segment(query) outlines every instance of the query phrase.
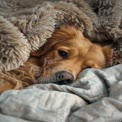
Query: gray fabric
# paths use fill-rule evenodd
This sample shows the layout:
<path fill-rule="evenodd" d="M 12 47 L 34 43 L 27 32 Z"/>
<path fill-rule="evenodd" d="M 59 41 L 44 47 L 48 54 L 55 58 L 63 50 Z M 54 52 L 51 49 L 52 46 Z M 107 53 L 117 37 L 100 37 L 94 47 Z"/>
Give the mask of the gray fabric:
<path fill-rule="evenodd" d="M 32 86 L 26 89 L 20 90 L 10 90 L 5 92 L 1 94 L 0 99 L 0 122 L 9 122 L 7 121 L 14 122 L 69 122 L 121 122 L 122 120 L 122 64 L 116 66 L 102 70 L 91 69 L 87 69 L 80 73 L 79 76 L 78 80 L 69 86 L 64 86 L 66 85 L 61 86 L 53 84 L 40 84 Z"/>
<path fill-rule="evenodd" d="M 0 71 L 11 71 L 9 70 L 15 69 L 22 65 L 26 62 L 31 52 L 32 52 L 38 49 L 45 43 L 46 43 L 47 39 L 51 37 L 52 34 L 56 27 L 58 27 L 63 24 L 73 25 L 78 27 L 84 32 L 88 35 L 93 28 L 93 22 L 97 21 L 97 17 L 94 12 L 92 12 L 91 8 L 82 0 L 80 4 L 86 7 L 81 7 L 81 11 L 74 3 L 65 1 L 65 0 L 61 2 L 58 0 L 54 0 L 58 2 L 52 2 L 53 0 L 46 2 L 43 0 L 0 0 Z M 88 16 L 85 14 L 89 13 Z"/>

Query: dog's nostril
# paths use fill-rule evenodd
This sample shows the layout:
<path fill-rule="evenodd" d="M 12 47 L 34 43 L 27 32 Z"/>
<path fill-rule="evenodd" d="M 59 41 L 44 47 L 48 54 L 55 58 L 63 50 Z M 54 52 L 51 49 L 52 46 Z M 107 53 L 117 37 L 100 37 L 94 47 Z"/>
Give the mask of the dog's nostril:
<path fill-rule="evenodd" d="M 58 73 L 56 77 L 57 77 L 57 80 L 61 80 L 65 78 L 64 77 L 63 74 L 59 73 Z"/>
<path fill-rule="evenodd" d="M 57 72 L 55 76 L 56 76 L 56 82 L 54 83 L 61 85 L 69 84 L 73 82 L 74 78 L 72 74 L 65 71 L 59 71 L 61 72 Z"/>
<path fill-rule="evenodd" d="M 56 73 L 56 77 L 58 81 L 63 80 L 68 80 L 66 79 L 73 80 L 74 80 L 74 78 L 72 74 L 65 71 L 61 71 Z"/>

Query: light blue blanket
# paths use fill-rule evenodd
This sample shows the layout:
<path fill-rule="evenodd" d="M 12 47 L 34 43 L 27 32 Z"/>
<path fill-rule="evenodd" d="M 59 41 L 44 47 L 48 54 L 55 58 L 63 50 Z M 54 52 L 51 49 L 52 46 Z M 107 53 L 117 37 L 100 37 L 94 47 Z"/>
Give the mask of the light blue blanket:
<path fill-rule="evenodd" d="M 91 69 L 87 69 L 80 73 L 78 80 L 69 86 L 64 86 L 66 85 L 61 86 L 53 84 L 48 84 L 42 85 L 40 84 L 32 86 L 26 89 L 20 90 L 10 90 L 3 93 L 0 97 L 0 122 L 121 122 L 122 120 L 122 64 L 116 66 L 102 70 Z"/>

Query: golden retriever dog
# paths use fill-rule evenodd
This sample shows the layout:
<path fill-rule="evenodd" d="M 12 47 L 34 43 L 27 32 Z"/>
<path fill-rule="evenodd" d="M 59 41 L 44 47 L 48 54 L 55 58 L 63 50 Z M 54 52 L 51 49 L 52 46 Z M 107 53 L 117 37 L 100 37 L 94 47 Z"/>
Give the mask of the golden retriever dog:
<path fill-rule="evenodd" d="M 95 68 L 100 69 L 105 67 L 106 65 L 106 57 L 107 59 L 110 51 L 110 47 L 109 46 L 103 47 L 97 44 L 92 43 L 92 42 L 83 36 L 82 32 L 74 27 L 68 26 L 62 26 L 58 29 L 56 29 L 51 38 L 49 38 L 46 44 L 39 49 L 39 50 L 32 53 L 30 58 L 24 65 L 17 69 L 6 73 L 6 74 L 1 75 L 3 82 L 1 86 L 0 87 L 0 92 L 2 92 L 9 89 L 20 89 L 28 86 L 33 84 L 42 83 L 53 83 L 62 85 L 63 84 L 69 84 L 76 80 L 79 73 L 86 68 Z"/>
<path fill-rule="evenodd" d="M 63 82 L 69 83 L 75 80 L 76 80 L 77 76 L 78 76 L 79 72 L 86 68 L 102 68 L 105 66 L 106 60 L 103 49 L 102 47 L 96 44 L 91 43 L 88 39 L 84 37 L 80 30 L 77 29 L 73 27 L 67 26 L 62 26 L 61 28 L 56 30 L 52 36 L 44 46 L 39 50 L 33 53 L 32 52 L 32 56 L 38 57 L 39 59 L 38 65 L 41 66 L 42 70 L 40 80 L 40 82 L 50 82 L 51 78 L 53 81 L 51 82 L 55 82 L 55 80 L 53 79 L 57 78 L 56 81 L 57 84 L 66 84 Z"/>

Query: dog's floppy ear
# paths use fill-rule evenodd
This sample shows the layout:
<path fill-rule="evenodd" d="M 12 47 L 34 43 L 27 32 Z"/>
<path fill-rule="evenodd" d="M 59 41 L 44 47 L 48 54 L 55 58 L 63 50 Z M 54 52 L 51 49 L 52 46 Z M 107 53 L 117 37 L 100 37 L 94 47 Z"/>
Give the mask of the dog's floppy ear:
<path fill-rule="evenodd" d="M 48 39 L 46 43 L 43 45 L 45 46 L 43 46 L 38 50 L 34 52 L 31 53 L 32 56 L 35 56 L 39 57 L 43 55 L 49 51 L 49 49 L 50 51 L 52 47 L 56 44 L 62 41 L 63 41 L 73 38 L 79 34 L 82 36 L 82 35 L 81 33 L 79 29 L 78 31 L 75 27 L 69 26 L 61 26 L 60 28 L 55 30 L 55 31 L 52 35 L 52 37 Z"/>
<path fill-rule="evenodd" d="M 32 56 L 39 57 L 44 54 L 43 53 L 40 49 L 36 51 L 31 53 L 30 55 Z"/>
<path fill-rule="evenodd" d="M 103 48 L 103 52 L 105 56 L 107 62 L 110 58 L 111 50 L 111 46 L 109 44 L 108 46 L 104 46 Z"/>

